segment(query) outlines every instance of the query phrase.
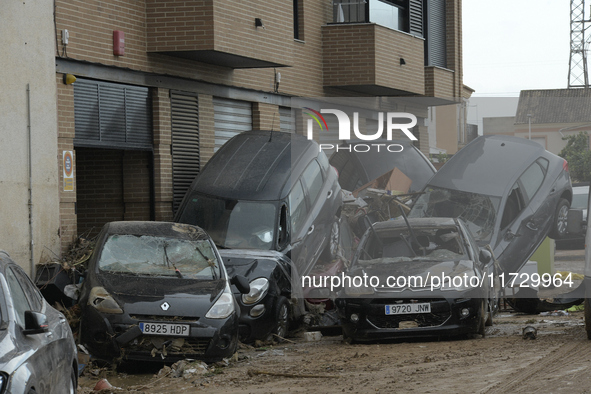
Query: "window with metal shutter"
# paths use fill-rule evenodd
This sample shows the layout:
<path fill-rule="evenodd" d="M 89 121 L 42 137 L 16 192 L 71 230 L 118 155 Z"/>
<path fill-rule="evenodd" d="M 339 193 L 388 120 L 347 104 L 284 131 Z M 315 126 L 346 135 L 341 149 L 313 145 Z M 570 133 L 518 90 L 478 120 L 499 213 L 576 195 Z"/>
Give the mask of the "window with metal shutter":
<path fill-rule="evenodd" d="M 445 0 L 427 0 L 426 5 L 426 28 L 425 65 L 430 66 L 447 67 L 446 48 L 446 13 Z"/>
<path fill-rule="evenodd" d="M 291 108 L 287 107 L 279 107 L 280 123 L 280 132 L 286 132 L 293 133 L 295 130 L 295 126 Z"/>
<path fill-rule="evenodd" d="M 215 142 L 214 152 L 218 150 L 222 145 L 234 136 L 242 132 L 252 130 L 252 104 L 249 102 L 213 97 L 214 113 L 214 120 Z"/>
<path fill-rule="evenodd" d="M 409 0 L 409 26 L 410 34 L 420 37 L 423 37 L 423 0 Z"/>
<path fill-rule="evenodd" d="M 74 85 L 75 135 L 74 146 L 99 147 L 121 149 L 135 149 L 152 150 L 152 123 L 151 96 L 148 88 L 114 83 L 85 80 L 79 78 Z"/>
<path fill-rule="evenodd" d="M 194 179 L 200 172 L 199 129 L 198 104 L 197 96 L 184 93 L 170 91 L 171 105 L 172 145 L 173 179 L 173 209 L 175 213 L 178 208 L 183 197 Z"/>

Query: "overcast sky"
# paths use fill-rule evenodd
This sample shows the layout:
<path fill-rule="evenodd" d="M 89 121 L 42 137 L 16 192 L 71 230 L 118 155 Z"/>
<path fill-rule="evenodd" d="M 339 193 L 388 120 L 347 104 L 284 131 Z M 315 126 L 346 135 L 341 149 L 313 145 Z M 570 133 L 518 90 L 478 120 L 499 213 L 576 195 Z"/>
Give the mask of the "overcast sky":
<path fill-rule="evenodd" d="M 476 90 L 473 96 L 488 97 L 518 97 L 520 90 L 535 89 L 549 89 L 568 88 L 568 68 L 570 52 L 570 0 L 463 0 L 463 42 L 464 84 Z M 590 17 L 588 8 L 585 8 L 586 18 Z"/>

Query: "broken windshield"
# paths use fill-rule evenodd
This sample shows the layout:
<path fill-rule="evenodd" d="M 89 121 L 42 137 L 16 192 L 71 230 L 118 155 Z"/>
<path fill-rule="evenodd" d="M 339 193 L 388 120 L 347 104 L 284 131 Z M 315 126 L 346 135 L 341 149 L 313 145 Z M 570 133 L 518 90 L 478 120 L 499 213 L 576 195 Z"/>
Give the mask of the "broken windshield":
<path fill-rule="evenodd" d="M 449 261 L 470 260 L 461 236 L 456 227 L 439 227 L 437 228 L 413 228 L 416 238 L 416 243 L 407 229 L 382 231 L 370 237 L 363 247 L 358 261 L 358 265 L 369 265 L 417 261 L 431 261 L 436 262 Z"/>
<path fill-rule="evenodd" d="M 191 240 L 143 235 L 111 235 L 105 243 L 98 263 L 99 269 L 110 273 L 155 276 L 167 276 L 188 279 L 201 279 L 210 280 L 220 277 L 220 267 L 212 246 L 207 240 Z"/>
<path fill-rule="evenodd" d="M 188 201 L 180 217 L 179 222 L 196 225 L 204 229 L 211 237 L 218 247 L 229 248 L 238 248 L 270 250 L 274 248 L 276 213 L 276 204 L 272 202 L 248 201 L 214 198 L 209 197 L 195 193 Z"/>
<path fill-rule="evenodd" d="M 500 201 L 500 197 L 495 197 L 484 195 L 460 191 L 433 187 L 428 187 L 422 195 L 417 200 L 410 212 L 409 217 L 459 217 L 464 220 L 477 241 L 481 244 L 489 243 L 493 233 Z"/>

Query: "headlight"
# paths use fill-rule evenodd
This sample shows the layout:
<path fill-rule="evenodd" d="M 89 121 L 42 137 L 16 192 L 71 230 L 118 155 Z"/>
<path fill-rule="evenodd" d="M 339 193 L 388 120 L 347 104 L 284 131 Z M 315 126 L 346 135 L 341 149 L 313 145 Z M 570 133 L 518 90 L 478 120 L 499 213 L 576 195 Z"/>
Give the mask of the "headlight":
<path fill-rule="evenodd" d="M 234 297 L 230 289 L 228 282 L 226 282 L 226 287 L 222 294 L 219 298 L 210 309 L 205 316 L 206 318 L 217 319 L 222 319 L 226 318 L 231 315 L 234 311 Z"/>
<path fill-rule="evenodd" d="M 4 372 L 0 372 L 0 393 L 4 393 L 5 392 L 8 381 L 8 376 Z"/>
<path fill-rule="evenodd" d="M 121 314 L 124 312 L 117 303 L 109 293 L 102 287 L 93 287 L 88 300 L 88 304 L 96 308 L 99 312 L 106 313 L 117 314 Z"/>
<path fill-rule="evenodd" d="M 265 278 L 259 278 L 250 282 L 250 290 L 248 294 L 243 294 L 242 299 L 243 303 L 248 304 L 253 304 L 261 300 L 267 293 L 269 286 L 269 281 Z"/>

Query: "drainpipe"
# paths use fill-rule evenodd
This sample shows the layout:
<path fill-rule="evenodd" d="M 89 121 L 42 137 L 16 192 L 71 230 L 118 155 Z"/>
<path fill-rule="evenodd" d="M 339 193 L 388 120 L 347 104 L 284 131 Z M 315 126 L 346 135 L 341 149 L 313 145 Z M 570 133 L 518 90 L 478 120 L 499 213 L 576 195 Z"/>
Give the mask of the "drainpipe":
<path fill-rule="evenodd" d="M 30 86 L 31 85 L 27 84 L 26 93 L 27 91 L 27 123 L 28 145 L 28 170 L 29 174 L 28 189 L 29 230 L 30 244 L 30 276 L 33 280 L 35 277 L 34 249 L 33 228 L 33 215 L 32 192 L 32 172 L 31 137 L 31 121 L 30 98 Z"/>

